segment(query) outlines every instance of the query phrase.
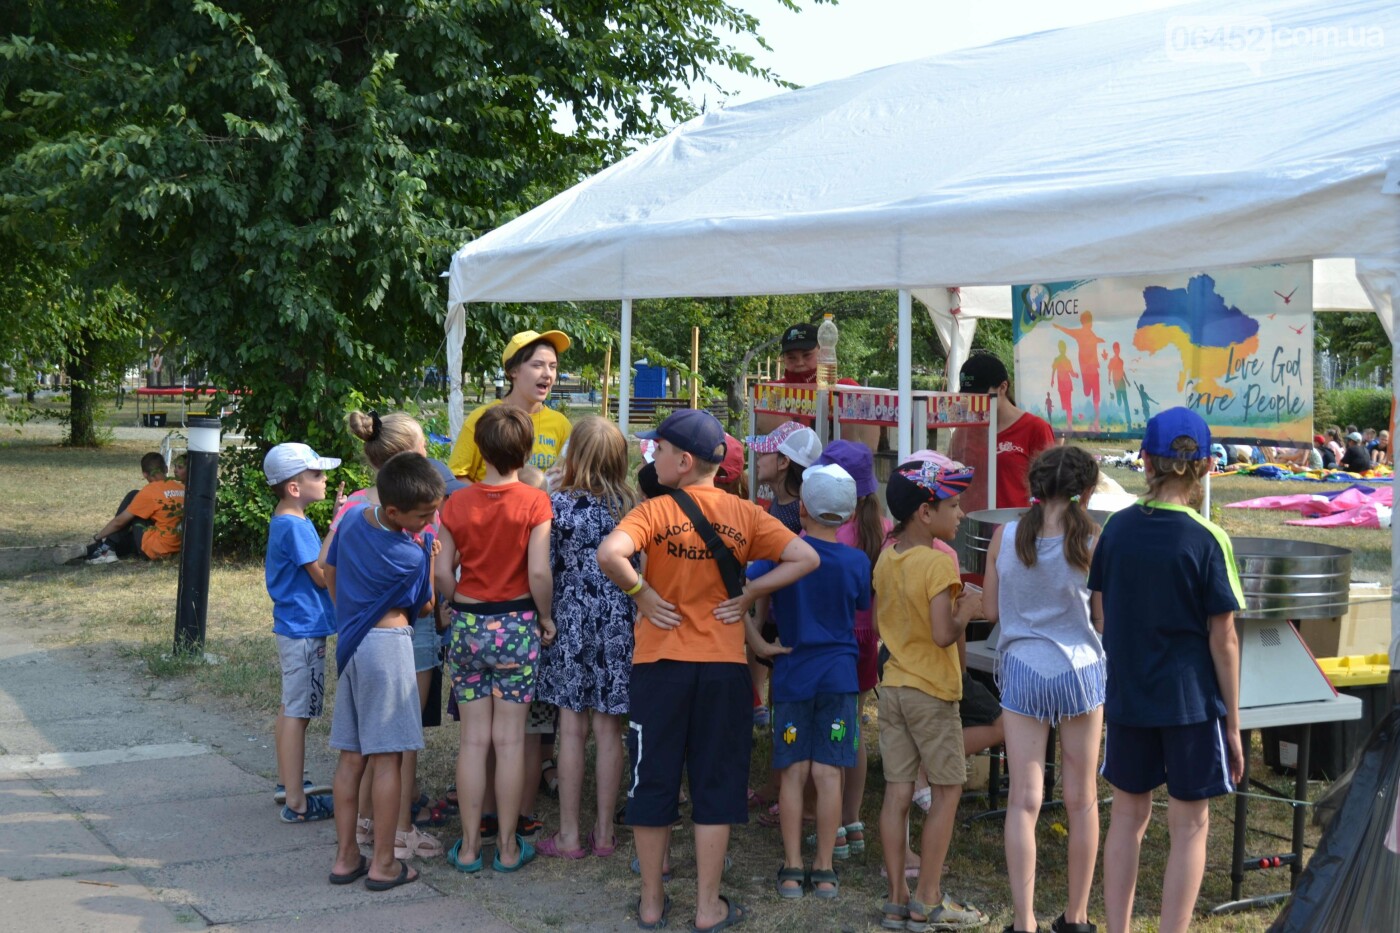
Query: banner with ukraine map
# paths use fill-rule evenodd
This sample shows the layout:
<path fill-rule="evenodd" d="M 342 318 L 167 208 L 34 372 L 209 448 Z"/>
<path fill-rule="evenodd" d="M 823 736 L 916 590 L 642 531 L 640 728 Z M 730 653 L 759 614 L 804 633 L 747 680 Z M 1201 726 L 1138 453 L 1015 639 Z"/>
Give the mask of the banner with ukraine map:
<path fill-rule="evenodd" d="M 1017 405 L 1047 420 L 1057 433 L 1138 438 L 1147 419 L 1162 409 L 1184 405 L 1202 414 L 1217 441 L 1299 446 L 1311 443 L 1313 406 L 1312 264 L 1305 262 L 1142 277 L 1037 283 L 1012 287 Z"/>

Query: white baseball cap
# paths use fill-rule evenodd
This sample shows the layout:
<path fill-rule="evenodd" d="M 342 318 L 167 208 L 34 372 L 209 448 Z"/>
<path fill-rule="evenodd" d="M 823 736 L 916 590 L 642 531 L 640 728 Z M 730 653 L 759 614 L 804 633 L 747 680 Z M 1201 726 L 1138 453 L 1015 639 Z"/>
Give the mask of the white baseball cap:
<path fill-rule="evenodd" d="M 284 443 L 274 446 L 265 456 L 263 464 L 264 473 L 269 485 L 275 486 L 307 470 L 327 470 L 339 467 L 342 461 L 337 458 L 320 457 L 312 448 L 302 443 Z"/>
<path fill-rule="evenodd" d="M 809 516 L 823 525 L 838 526 L 850 519 L 857 505 L 856 483 L 854 479 L 842 466 L 835 464 L 808 467 L 803 473 L 801 500 Z"/>
<path fill-rule="evenodd" d="M 816 463 L 822 454 L 822 445 L 816 432 L 810 428 L 803 427 L 793 432 L 783 439 L 777 448 L 779 452 L 785 455 L 792 461 L 804 467 L 809 467 Z"/>

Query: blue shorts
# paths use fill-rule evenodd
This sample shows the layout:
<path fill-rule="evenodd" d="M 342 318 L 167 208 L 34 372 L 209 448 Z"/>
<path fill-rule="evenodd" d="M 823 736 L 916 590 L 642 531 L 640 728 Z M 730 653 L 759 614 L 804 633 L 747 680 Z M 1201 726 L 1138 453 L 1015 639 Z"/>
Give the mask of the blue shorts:
<path fill-rule="evenodd" d="M 1147 793 L 1166 783 L 1169 795 L 1177 800 L 1196 801 L 1231 793 L 1236 789 L 1230 778 L 1224 718 L 1189 725 L 1158 727 L 1135 727 L 1108 722 L 1106 729 L 1105 749 L 1101 774 L 1115 788 L 1128 793 Z"/>
<path fill-rule="evenodd" d="M 745 824 L 748 818 L 747 791 L 752 741 L 752 686 L 746 664 L 661 660 L 633 665 L 629 687 L 630 708 L 627 739 L 630 764 L 626 822 L 632 826 L 665 827 L 677 821 L 682 769 L 688 773 L 693 822 L 700 825 Z"/>
<path fill-rule="evenodd" d="M 856 766 L 860 739 L 860 728 L 856 693 L 821 693 L 810 699 L 798 701 L 775 701 L 773 705 L 773 739 L 772 768 L 782 769 L 796 763 L 808 761 L 843 768 Z"/>

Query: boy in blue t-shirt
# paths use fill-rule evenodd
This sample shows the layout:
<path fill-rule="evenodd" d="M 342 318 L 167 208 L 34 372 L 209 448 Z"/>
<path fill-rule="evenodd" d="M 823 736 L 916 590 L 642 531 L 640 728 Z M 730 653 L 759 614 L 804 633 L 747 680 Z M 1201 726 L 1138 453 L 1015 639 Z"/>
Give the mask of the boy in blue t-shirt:
<path fill-rule="evenodd" d="M 445 493 L 445 483 L 426 457 L 414 452 L 402 452 L 390 458 L 375 477 L 381 505 L 353 508 L 343 515 L 326 557 L 328 587 L 336 607 L 338 680 L 329 745 L 341 751 L 334 781 L 337 853 L 329 881 L 342 886 L 365 876 L 368 891 L 386 891 L 418 880 L 419 874 L 394 856 L 400 803 L 402 753 L 424 748 L 414 657 L 412 620 L 430 614 L 433 600 L 431 558 L 440 548 L 433 534 L 425 530 L 434 519 Z M 356 821 L 361 815 L 374 820 L 373 857 L 365 860 L 356 841 Z M 357 814 L 359 786 L 367 768 L 373 770 L 373 814 Z"/>
<path fill-rule="evenodd" d="M 767 616 L 764 598 L 757 601 L 755 615 L 746 620 L 747 642 L 756 656 L 773 658 L 772 688 L 774 735 L 772 767 L 782 771 L 779 809 L 785 856 L 777 881 L 777 893 L 783 898 L 801 898 L 808 879 L 817 898 L 836 898 L 840 886 L 831 861 L 841 818 L 842 769 L 856 766 L 860 739 L 855 612 L 870 608 L 871 568 L 866 554 L 837 540 L 837 529 L 853 515 L 857 501 L 855 480 L 838 464 L 809 467 L 803 474 L 800 515 L 807 542 L 820 556 L 820 569 L 770 596 L 779 634 L 777 643 L 764 642 L 757 620 Z M 816 787 L 817 845 L 810 875 L 804 871 L 801 850 L 803 795 L 809 774 Z M 772 561 L 756 561 L 748 572 L 751 580 L 773 569 Z"/>
<path fill-rule="evenodd" d="M 281 820 L 290 824 L 324 820 L 334 815 L 329 786 L 303 780 L 306 731 L 311 718 L 320 717 L 323 708 L 326 640 L 335 631 L 334 612 L 318 560 L 321 542 L 314 525 L 305 515 L 305 506 L 326 498 L 326 470 L 340 466 L 340 459 L 319 457 L 307 444 L 284 443 L 271 448 L 263 462 L 264 475 L 279 500 L 270 523 L 265 560 L 265 581 L 273 606 L 273 630 L 277 640 L 282 678 L 282 700 L 275 727 L 275 743 L 279 780 L 273 799 L 281 805 Z"/>
<path fill-rule="evenodd" d="M 1102 775 L 1114 788 L 1111 822 L 1104 845 L 1104 902 L 1109 932 L 1129 930 L 1141 843 L 1151 817 L 1153 790 L 1166 782 L 1171 848 L 1163 881 L 1161 931 L 1185 931 L 1190 923 L 1205 868 L 1209 798 L 1232 792 L 1244 769 L 1238 716 L 1239 652 L 1233 613 L 1245 606 L 1230 541 L 1223 531 L 1193 510 L 1201 495 L 1201 477 L 1209 470 L 1211 441 L 1208 426 L 1194 411 L 1176 407 L 1155 415 L 1147 424 L 1142 447 L 1148 490 L 1142 501 L 1111 516 L 1094 551 L 1088 580 L 1093 621 L 1101 623 L 1107 660 L 1106 739 Z"/>

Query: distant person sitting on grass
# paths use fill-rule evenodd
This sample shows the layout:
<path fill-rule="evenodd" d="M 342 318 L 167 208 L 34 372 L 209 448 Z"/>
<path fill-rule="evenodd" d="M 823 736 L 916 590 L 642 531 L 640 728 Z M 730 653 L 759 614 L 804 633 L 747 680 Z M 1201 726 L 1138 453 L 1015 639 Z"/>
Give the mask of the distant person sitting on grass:
<path fill-rule="evenodd" d="M 326 580 L 336 607 L 338 682 L 329 745 L 341 751 L 333 787 L 338 850 L 329 881 L 340 886 L 367 876 L 366 889 L 383 891 L 418 880 L 419 874 L 395 856 L 403 752 L 423 749 L 422 720 L 415 679 L 412 621 L 433 611 L 431 558 L 438 548 L 432 532 L 424 533 L 442 502 L 446 485 L 428 460 L 416 452 L 402 452 L 389 459 L 375 478 L 381 506 L 366 505 L 344 515 L 326 558 Z M 357 802 L 364 769 L 373 769 L 373 858 L 361 857 L 356 837 Z"/>
<path fill-rule="evenodd" d="M 86 554 L 86 563 L 95 564 L 114 562 L 121 558 L 133 556 L 151 560 L 163 559 L 179 553 L 182 543 L 182 526 L 185 488 L 182 483 L 167 478 L 165 460 L 159 453 L 151 452 L 141 457 L 140 466 L 147 483 L 142 489 L 130 491 L 123 499 L 114 518 L 95 534 Z"/>
<path fill-rule="evenodd" d="M 282 700 L 275 728 L 275 747 L 279 778 L 274 800 L 282 805 L 281 820 L 290 824 L 326 820 L 334 815 L 330 787 L 303 780 L 306 729 L 311 719 L 320 717 L 323 708 L 326 638 L 335 632 L 335 613 L 326 588 L 325 574 L 318 562 L 321 541 L 313 523 L 305 516 L 305 506 L 326 498 L 326 470 L 340 466 L 340 459 L 320 457 L 306 444 L 286 443 L 273 446 L 263 461 L 264 475 L 279 500 L 270 522 L 265 561 L 265 581 L 273 606 L 273 629 L 277 642 L 282 678 Z"/>

